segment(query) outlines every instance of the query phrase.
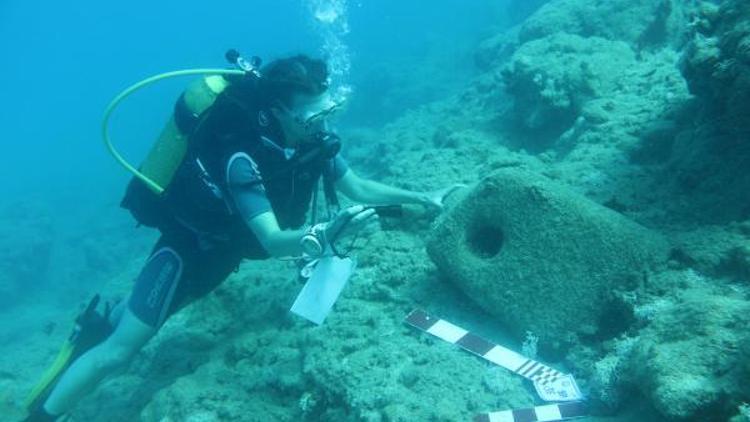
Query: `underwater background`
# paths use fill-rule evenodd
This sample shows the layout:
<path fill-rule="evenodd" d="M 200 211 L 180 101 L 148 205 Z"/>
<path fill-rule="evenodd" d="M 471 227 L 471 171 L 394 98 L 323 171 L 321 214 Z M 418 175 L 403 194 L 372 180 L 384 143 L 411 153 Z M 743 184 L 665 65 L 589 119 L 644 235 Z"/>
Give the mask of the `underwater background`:
<path fill-rule="evenodd" d="M 576 377 L 592 414 L 583 421 L 750 421 L 750 301 L 750 4 L 745 0 L 467 0 L 402 1 L 291 0 L 119 2 L 27 2 L 8 0 L 0 3 L 0 43 L 3 52 L 4 100 L 0 106 L 4 148 L 0 194 L 0 420 L 18 420 L 24 416 L 23 401 L 68 335 L 75 317 L 94 292 L 110 299 L 126 296 L 157 235 L 135 223 L 118 205 L 129 177 L 107 153 L 101 139 L 101 117 L 109 101 L 126 86 L 155 74 L 178 69 L 227 66 L 223 54 L 229 48 L 270 60 L 300 52 L 329 58 L 335 88 L 349 92 L 348 108 L 335 121 L 347 161 L 359 174 L 407 189 L 434 190 L 460 181 L 469 187 L 452 196 L 440 217 L 414 206 L 401 220 L 383 222 L 384 228 L 358 250 L 358 269 L 324 325 L 317 328 L 287 312 L 300 288 L 293 263 L 250 260 L 213 293 L 173 316 L 124 373 L 104 383 L 74 409 L 73 420 L 212 421 L 324 420 L 329 421 L 460 421 L 482 413 L 544 405 L 524 378 L 404 324 L 405 315 L 417 307 Z M 112 120 L 111 135 L 123 154 L 136 164 L 147 153 L 188 79 L 161 82 L 127 99 Z"/>

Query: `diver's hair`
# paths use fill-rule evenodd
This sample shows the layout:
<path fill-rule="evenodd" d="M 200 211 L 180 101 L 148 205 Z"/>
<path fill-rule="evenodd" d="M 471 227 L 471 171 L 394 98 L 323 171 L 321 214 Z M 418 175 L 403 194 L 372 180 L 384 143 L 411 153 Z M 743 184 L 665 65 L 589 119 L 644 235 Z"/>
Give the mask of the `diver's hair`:
<path fill-rule="evenodd" d="M 272 104 L 278 102 L 287 107 L 291 107 L 294 96 L 298 94 L 319 95 L 325 92 L 328 87 L 328 71 L 326 63 L 322 60 L 303 55 L 298 55 L 275 60 L 262 68 L 259 87 L 266 101 Z"/>

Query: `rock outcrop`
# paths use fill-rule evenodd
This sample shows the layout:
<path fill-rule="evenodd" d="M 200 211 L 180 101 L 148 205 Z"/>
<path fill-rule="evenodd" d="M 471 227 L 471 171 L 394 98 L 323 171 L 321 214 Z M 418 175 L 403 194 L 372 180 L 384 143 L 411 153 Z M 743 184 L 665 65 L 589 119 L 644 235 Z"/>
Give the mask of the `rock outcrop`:
<path fill-rule="evenodd" d="M 610 335 L 618 329 L 609 324 L 617 320 L 621 329 L 626 326 L 628 311 L 618 299 L 618 294 L 635 291 L 651 265 L 664 259 L 665 245 L 660 237 L 611 210 L 594 203 L 566 188 L 531 172 L 515 169 L 505 169 L 492 174 L 483 180 L 457 205 L 442 218 L 432 234 L 428 244 L 428 252 L 442 272 L 488 312 L 496 316 L 521 338 L 528 330 L 538 336 L 541 345 L 553 349 L 563 348 L 578 336 Z"/>

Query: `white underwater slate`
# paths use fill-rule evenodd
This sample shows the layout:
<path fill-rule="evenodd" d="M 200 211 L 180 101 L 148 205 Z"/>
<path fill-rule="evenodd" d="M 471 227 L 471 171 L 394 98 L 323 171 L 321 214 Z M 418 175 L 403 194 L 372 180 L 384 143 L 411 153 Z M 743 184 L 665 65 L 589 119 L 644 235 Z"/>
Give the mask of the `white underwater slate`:
<path fill-rule="evenodd" d="M 323 323 L 355 269 L 356 261 L 351 258 L 341 258 L 330 255 L 322 258 L 318 261 L 312 273 L 294 302 L 290 311 L 318 325 Z"/>

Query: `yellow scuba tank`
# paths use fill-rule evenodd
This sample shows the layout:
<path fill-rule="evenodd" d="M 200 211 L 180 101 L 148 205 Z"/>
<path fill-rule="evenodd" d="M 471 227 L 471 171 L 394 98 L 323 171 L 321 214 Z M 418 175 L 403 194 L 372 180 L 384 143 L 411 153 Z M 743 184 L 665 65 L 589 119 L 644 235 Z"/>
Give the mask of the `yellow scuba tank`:
<path fill-rule="evenodd" d="M 242 58 L 236 50 L 229 50 L 226 54 L 227 60 L 239 69 L 192 69 L 163 73 L 143 80 L 127 88 L 115 97 L 106 108 L 102 123 L 102 137 L 108 150 L 117 161 L 152 191 L 158 195 L 162 194 L 171 181 L 187 150 L 187 136 L 180 132 L 173 117 L 168 121 L 139 170 L 124 159 L 114 147 L 109 136 L 109 120 L 115 109 L 126 97 L 148 85 L 168 78 L 200 74 L 202 78 L 190 84 L 183 94 L 185 105 L 190 113 L 198 115 L 211 106 L 218 96 L 229 84 L 224 77 L 229 75 L 242 76 L 249 75 L 260 78 L 259 68 L 261 63 L 259 58 L 253 57 L 248 61 Z"/>
<path fill-rule="evenodd" d="M 140 168 L 142 174 L 162 188 L 169 186 L 175 173 L 187 152 L 187 136 L 180 131 L 173 116 L 171 117 L 163 129 Z M 193 115 L 198 116 L 211 106 L 219 94 L 227 87 L 228 83 L 221 75 L 215 75 L 202 78 L 189 84 L 183 95 L 186 108 Z"/>

